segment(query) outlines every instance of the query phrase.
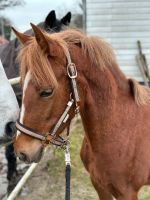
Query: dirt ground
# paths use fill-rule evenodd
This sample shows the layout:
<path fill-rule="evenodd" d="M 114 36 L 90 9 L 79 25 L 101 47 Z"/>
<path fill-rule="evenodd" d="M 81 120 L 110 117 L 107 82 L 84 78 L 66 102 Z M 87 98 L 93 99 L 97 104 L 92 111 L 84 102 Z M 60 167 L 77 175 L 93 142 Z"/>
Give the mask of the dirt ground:
<path fill-rule="evenodd" d="M 5 149 L 6 148 L 2 147 L 0 149 L 0 200 L 4 200 L 7 199 L 7 190 L 8 182 L 6 176 L 7 178 L 7 161 L 5 155 Z M 19 179 L 22 175 L 27 169 L 30 166 L 28 165 L 27 165 L 22 162 L 18 161 L 17 170 L 18 168 L 18 173 L 19 173 L 17 178 Z"/>
<path fill-rule="evenodd" d="M 6 177 L 7 169 L 7 162 L 5 158 L 5 150 L 6 149 L 2 148 L 0 150 L 0 199 L 1 199 L 6 195 L 7 189 L 7 181 Z"/>

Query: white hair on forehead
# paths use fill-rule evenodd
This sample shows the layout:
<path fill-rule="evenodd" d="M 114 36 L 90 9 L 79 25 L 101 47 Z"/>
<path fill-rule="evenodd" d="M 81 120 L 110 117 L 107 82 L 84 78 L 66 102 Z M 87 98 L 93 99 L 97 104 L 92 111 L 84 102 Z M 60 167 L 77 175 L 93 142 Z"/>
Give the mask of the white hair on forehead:
<path fill-rule="evenodd" d="M 28 84 L 31 78 L 31 74 L 30 71 L 28 71 L 25 78 L 24 83 L 23 90 L 22 105 L 20 115 L 20 123 L 23 124 L 25 110 L 24 99 L 26 90 L 28 86 Z M 20 131 L 17 131 L 17 138 L 20 134 Z"/>
<path fill-rule="evenodd" d="M 8 122 L 16 122 L 17 119 L 19 114 L 19 107 L 17 102 L 16 97 L 10 84 L 7 78 L 4 70 L 2 64 L 1 59 L 0 62 L 0 137 L 3 137 L 5 134 L 5 127 Z"/>

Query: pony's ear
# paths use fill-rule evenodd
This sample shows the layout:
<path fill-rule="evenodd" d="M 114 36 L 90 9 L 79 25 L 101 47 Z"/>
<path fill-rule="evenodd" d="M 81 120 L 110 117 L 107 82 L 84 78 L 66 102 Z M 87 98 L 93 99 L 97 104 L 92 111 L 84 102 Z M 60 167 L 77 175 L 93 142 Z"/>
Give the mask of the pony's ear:
<path fill-rule="evenodd" d="M 50 11 L 50 12 L 47 16 L 45 20 L 45 24 L 51 28 L 53 28 L 53 25 L 56 20 L 56 15 L 54 10 Z"/>
<path fill-rule="evenodd" d="M 69 25 L 71 21 L 71 12 L 68 12 L 61 20 L 61 22 L 65 25 Z"/>
<path fill-rule="evenodd" d="M 54 44 L 55 46 L 55 41 L 49 39 L 49 41 L 46 36 L 41 29 L 37 26 L 31 23 L 32 28 L 35 35 L 36 40 L 38 44 L 43 52 L 52 56 L 55 56 L 56 52 L 55 51 Z"/>
<path fill-rule="evenodd" d="M 47 40 L 44 34 L 41 29 L 37 26 L 31 23 L 30 23 L 32 27 L 36 40 L 41 49 L 46 53 L 48 53 L 50 49 L 49 50 L 49 45 Z"/>
<path fill-rule="evenodd" d="M 31 36 L 18 32 L 15 28 L 11 27 L 16 36 L 23 45 L 31 39 Z"/>

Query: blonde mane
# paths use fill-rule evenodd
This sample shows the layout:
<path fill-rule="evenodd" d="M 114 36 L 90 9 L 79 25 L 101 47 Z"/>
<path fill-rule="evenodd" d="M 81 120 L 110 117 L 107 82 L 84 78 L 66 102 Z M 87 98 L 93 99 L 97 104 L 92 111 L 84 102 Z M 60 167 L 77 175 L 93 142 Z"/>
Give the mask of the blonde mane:
<path fill-rule="evenodd" d="M 113 62 L 116 62 L 116 58 L 113 50 L 110 44 L 109 44 L 101 38 L 100 37 L 92 36 L 88 36 L 86 35 L 82 32 L 78 30 L 70 29 L 59 33 L 57 33 L 68 45 L 73 44 L 78 44 L 80 45 L 82 50 L 86 56 L 90 59 L 91 63 L 95 66 L 102 67 L 100 68 L 104 68 L 107 66 L 111 66 Z"/>
<path fill-rule="evenodd" d="M 76 45 L 80 46 L 85 56 L 89 58 L 91 65 L 99 67 L 102 69 L 106 67 L 110 68 L 113 73 L 114 69 L 121 73 L 116 72 L 115 78 L 119 77 L 120 82 L 125 77 L 119 68 L 117 63 L 116 58 L 111 46 L 101 38 L 90 36 L 85 35 L 85 34 L 78 30 L 68 29 L 58 33 L 49 34 L 45 32 L 44 33 L 48 41 L 49 40 L 53 40 L 57 42 L 62 48 L 65 54 L 68 58 L 68 48 L 72 45 Z M 44 54 L 37 43 L 35 38 L 33 37 L 21 50 L 19 54 L 19 60 L 21 68 L 21 78 L 23 82 L 27 71 L 30 70 L 32 76 L 32 80 L 39 89 L 41 86 L 46 88 L 49 85 L 57 85 L 57 81 L 52 69 L 49 61 L 47 55 Z M 140 86 L 137 82 L 130 78 L 130 86 L 134 96 L 135 101 L 138 105 L 142 105 L 150 101 L 150 89 Z M 120 74 L 120 78 L 119 75 Z"/>
<path fill-rule="evenodd" d="M 31 71 L 30 72 L 32 76 L 32 81 L 38 89 L 39 88 L 46 88 L 49 86 L 57 86 L 57 81 L 47 56 L 42 52 L 40 48 L 35 39 L 36 38 L 32 38 L 28 43 L 27 45 L 23 46 L 18 55 L 18 58 L 17 58 L 20 64 L 20 70 L 21 82 L 23 86 L 23 84 L 27 71 Z"/>
<path fill-rule="evenodd" d="M 137 81 L 133 79 L 129 79 L 129 84 L 130 82 L 132 92 L 135 100 L 136 104 L 140 106 L 140 105 L 144 105 L 150 102 L 150 89 L 144 86 L 140 85 Z"/>

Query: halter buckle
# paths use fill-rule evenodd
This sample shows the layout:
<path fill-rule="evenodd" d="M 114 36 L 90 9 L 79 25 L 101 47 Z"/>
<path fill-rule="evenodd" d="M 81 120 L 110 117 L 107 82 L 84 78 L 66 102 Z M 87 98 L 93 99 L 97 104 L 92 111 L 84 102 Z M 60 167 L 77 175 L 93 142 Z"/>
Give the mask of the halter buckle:
<path fill-rule="evenodd" d="M 76 67 L 74 63 L 69 63 L 67 66 L 67 73 L 68 75 L 71 79 L 75 79 L 77 76 L 77 72 Z"/>

